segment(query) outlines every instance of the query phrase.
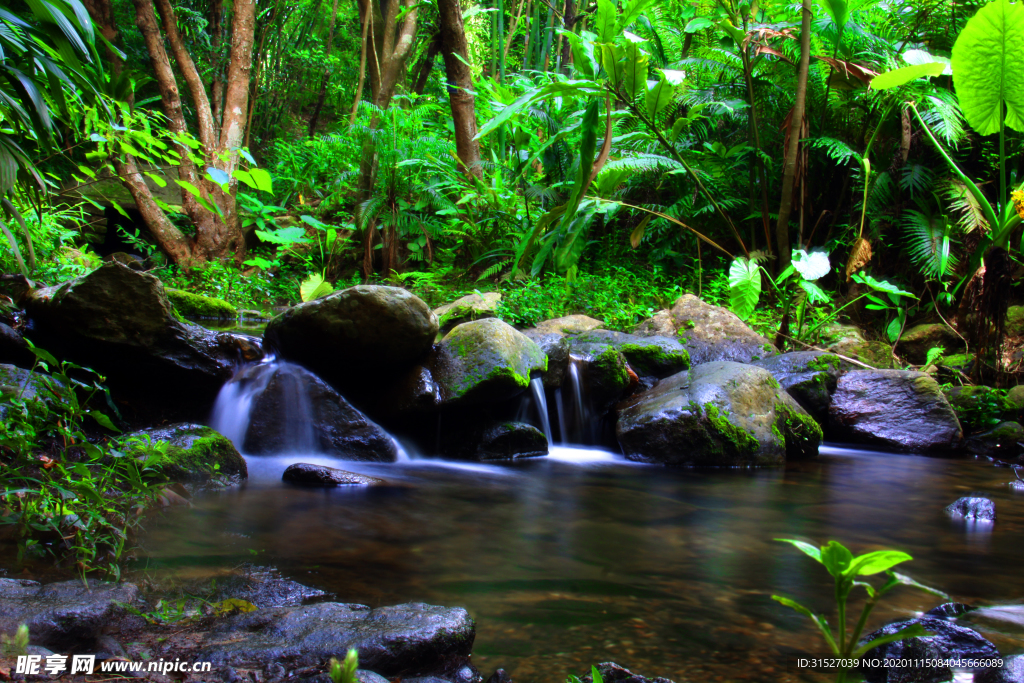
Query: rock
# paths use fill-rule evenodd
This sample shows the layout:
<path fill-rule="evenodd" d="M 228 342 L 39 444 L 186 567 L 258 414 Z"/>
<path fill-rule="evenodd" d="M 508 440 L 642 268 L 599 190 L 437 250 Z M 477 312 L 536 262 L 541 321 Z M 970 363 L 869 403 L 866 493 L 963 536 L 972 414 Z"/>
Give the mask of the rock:
<path fill-rule="evenodd" d="M 353 460 L 387 462 L 395 461 L 398 453 L 394 440 L 380 427 L 355 408 L 328 384 L 308 370 L 290 363 L 279 363 L 251 367 L 242 381 L 263 383 L 264 387 L 252 401 L 249 423 L 242 447 L 249 454 L 263 454 L 316 451 Z"/>
<path fill-rule="evenodd" d="M 663 378 L 689 368 L 690 364 L 689 354 L 680 342 L 675 339 L 662 336 L 651 336 L 643 337 L 609 330 L 595 330 L 570 337 L 573 354 L 589 359 L 598 356 L 610 348 L 620 352 L 637 375 Z"/>
<path fill-rule="evenodd" d="M 617 437 L 627 458 L 638 461 L 691 466 L 757 466 L 780 465 L 788 458 L 795 459 L 814 456 L 821 439 L 821 428 L 781 387 L 768 371 L 762 368 L 728 361 L 721 361 L 697 366 L 663 380 L 652 389 L 623 401 L 618 407 Z"/>
<path fill-rule="evenodd" d="M 361 285 L 336 292 L 316 300 L 295 306 L 274 318 L 268 325 L 264 337 L 269 346 L 277 350 L 281 358 L 296 362 L 332 382 L 344 386 L 364 385 L 371 378 L 387 375 L 399 375 L 425 356 L 430 350 L 438 331 L 437 318 L 421 299 L 401 288 L 381 286 Z"/>
<path fill-rule="evenodd" d="M 334 468 L 304 463 L 296 463 L 286 467 L 281 480 L 285 482 L 302 486 L 315 487 L 332 487 L 352 485 L 370 486 L 385 484 L 384 480 Z"/>
<path fill-rule="evenodd" d="M 1015 418 L 1022 413 L 1024 413 L 1024 385 L 1017 385 L 1007 390 L 1005 396 L 1005 402 L 1008 409 L 1013 412 Z"/>
<path fill-rule="evenodd" d="M 972 436 L 966 440 L 966 448 L 969 453 L 986 457 L 1004 459 L 1017 457 L 1024 449 L 1024 427 L 1016 422 L 1001 422 L 995 428 L 983 433 Z"/>
<path fill-rule="evenodd" d="M 949 326 L 940 323 L 916 325 L 904 331 L 900 338 L 898 346 L 899 352 L 911 362 L 920 365 L 926 363 L 928 351 L 932 348 L 939 347 L 945 348 L 945 352 L 953 353 L 964 348 L 964 340 L 953 330 Z"/>
<path fill-rule="evenodd" d="M 832 396 L 836 389 L 842 360 L 836 355 L 817 351 L 803 351 L 780 354 L 752 363 L 769 371 L 772 375 L 792 397 L 820 423 L 826 423 Z"/>
<path fill-rule="evenodd" d="M 994 502 L 987 498 L 975 496 L 964 496 L 945 508 L 946 513 L 953 517 L 960 518 L 967 520 L 988 521 L 994 521 L 996 517 L 995 506 Z"/>
<path fill-rule="evenodd" d="M 509 674 L 502 668 L 497 668 L 487 680 L 487 683 L 513 683 L 513 680 Z"/>
<path fill-rule="evenodd" d="M 601 414 L 613 403 L 620 399 L 632 383 L 633 378 L 629 374 L 628 364 L 623 354 L 613 347 L 609 346 L 599 353 L 586 358 L 579 367 L 584 395 L 591 405 L 592 409 Z"/>
<path fill-rule="evenodd" d="M 606 662 L 595 665 L 604 683 L 673 683 L 671 680 L 660 677 L 650 678 L 633 672 L 613 662 Z M 592 673 L 589 671 L 579 677 L 581 683 L 593 683 Z"/>
<path fill-rule="evenodd" d="M 210 599 L 211 603 L 232 598 L 246 601 L 261 609 L 277 607 L 298 606 L 310 601 L 322 599 L 328 595 L 325 591 L 307 586 L 281 576 L 276 568 L 244 565 L 230 575 L 216 577 L 216 593 Z"/>
<path fill-rule="evenodd" d="M 56 286 L 36 290 L 27 297 L 25 306 L 32 323 L 30 340 L 58 356 L 92 368 L 108 377 L 112 384 L 120 384 L 152 398 L 154 386 L 161 386 L 160 395 L 186 396 L 191 404 L 198 404 L 205 411 L 205 403 L 212 401 L 223 383 L 232 373 L 235 357 L 225 353 L 216 340 L 216 333 L 175 319 L 161 281 L 153 275 L 137 272 L 115 262 L 108 262 L 92 272 Z"/>
<path fill-rule="evenodd" d="M 245 480 L 248 476 L 246 463 L 230 440 L 209 427 L 190 423 L 181 423 L 163 427 L 144 430 L 130 434 L 126 447 L 126 452 L 151 467 L 164 473 L 171 481 L 208 486 L 230 486 Z"/>
<path fill-rule="evenodd" d="M 179 315 L 190 318 L 203 318 L 227 320 L 237 319 L 238 311 L 228 302 L 220 299 L 171 288 L 165 288 L 165 292 L 169 300 Z"/>
<path fill-rule="evenodd" d="M 533 330 L 525 330 L 524 334 L 538 345 L 541 350 L 548 358 L 547 370 L 543 374 L 545 388 L 560 388 L 564 382 L 568 369 L 571 345 L 568 339 L 561 334 L 551 333 L 540 333 Z"/>
<path fill-rule="evenodd" d="M 938 606 L 926 612 L 923 616 L 938 617 L 951 619 L 965 614 L 973 608 L 965 604 L 957 602 L 949 602 Z"/>
<path fill-rule="evenodd" d="M 896 365 L 891 346 L 887 343 L 882 341 L 861 341 L 856 343 L 838 344 L 828 348 L 829 350 L 847 358 L 852 358 L 872 368 L 885 369 L 893 369 Z"/>
<path fill-rule="evenodd" d="M 1004 657 L 1002 667 L 995 667 L 974 673 L 974 683 L 1024 683 L 1024 655 L 1017 654 L 1012 656 Z"/>
<path fill-rule="evenodd" d="M 462 323 L 484 318 L 496 317 L 495 313 L 498 305 L 502 298 L 501 293 L 491 292 L 485 293 L 475 293 L 462 297 L 451 303 L 443 305 L 433 311 L 438 320 L 440 329 L 443 334 Z"/>
<path fill-rule="evenodd" d="M 35 361 L 35 357 L 29 349 L 28 344 L 20 333 L 6 324 L 0 322 L 0 364 L 11 364 L 24 367 L 31 367 Z"/>
<path fill-rule="evenodd" d="M 543 373 L 547 368 L 547 357 L 533 341 L 499 319 L 491 318 L 462 324 L 453 329 L 439 344 L 433 367 L 433 376 L 439 386 L 442 405 L 499 401 L 516 396 L 529 386 L 531 372 Z"/>
<path fill-rule="evenodd" d="M 140 271 L 145 269 L 143 258 L 137 255 L 124 252 L 114 252 L 105 256 L 103 260 L 108 261 L 116 262 L 133 270 Z"/>
<path fill-rule="evenodd" d="M 356 679 L 361 683 L 391 683 L 387 679 L 380 675 L 371 671 L 360 669 L 355 672 Z"/>
<path fill-rule="evenodd" d="M 104 630 L 116 625 L 127 613 L 123 605 L 132 605 L 139 596 L 139 589 L 131 583 L 117 584 L 90 580 L 88 588 L 78 579 L 43 585 L 30 580 L 0 578 L 0 633 L 12 635 L 21 624 L 28 624 L 31 643 L 65 653 L 73 648 L 90 648 Z"/>
<path fill-rule="evenodd" d="M 1007 311 L 1004 329 L 1007 337 L 1017 337 L 1024 336 L 1024 306 L 1008 306 Z"/>
<path fill-rule="evenodd" d="M 30 401 L 38 399 L 48 405 L 55 399 L 52 388 L 62 386 L 59 382 L 48 375 L 7 364 L 0 364 L 0 393 Z"/>
<path fill-rule="evenodd" d="M 677 300 L 668 314 L 653 318 L 639 324 L 633 333 L 643 336 L 666 336 L 680 340 L 689 352 L 692 365 L 723 360 L 749 363 L 776 354 L 777 350 L 768 339 L 756 333 L 727 308 L 707 304 L 693 294 L 685 294 Z"/>
<path fill-rule="evenodd" d="M 1004 414 L 1013 414 L 1012 406 L 1006 401 L 1004 391 L 996 388 L 984 386 L 953 386 L 944 391 L 948 401 L 953 408 L 963 428 L 970 432 L 990 429 L 998 425 Z"/>
<path fill-rule="evenodd" d="M 519 422 L 502 422 L 489 425 L 483 429 L 475 439 L 474 459 L 483 461 L 492 460 L 509 460 L 532 457 L 544 456 L 548 454 L 548 443 L 544 433 L 531 425 Z"/>
<path fill-rule="evenodd" d="M 918 624 L 932 635 L 912 638 L 883 645 L 868 651 L 863 657 L 870 659 L 911 659 L 928 660 L 962 658 L 988 658 L 1000 656 L 995 646 L 975 631 L 942 618 L 921 617 L 917 619 L 892 622 L 865 636 L 861 642 L 866 643 L 883 636 L 892 635 L 914 624 Z M 861 669 L 867 683 L 938 683 L 952 680 L 952 672 L 949 667 L 920 667 L 892 668 L 877 667 Z"/>
<path fill-rule="evenodd" d="M 853 370 L 840 377 L 830 408 L 829 428 L 838 438 L 856 442 L 876 444 L 901 450 L 921 452 L 948 451 L 958 446 L 962 435 L 955 413 L 943 395 L 936 381 L 924 373 L 899 370 Z"/>
<path fill-rule="evenodd" d="M 265 357 L 261 339 L 248 335 L 225 332 L 219 332 L 215 338 L 218 345 L 224 353 L 233 355 L 239 364 L 255 362 Z"/>
<path fill-rule="evenodd" d="M 470 655 L 475 635 L 475 624 L 464 609 L 440 607 L 419 603 L 372 609 L 364 605 L 333 603 L 321 603 L 313 605 L 265 609 L 230 617 L 206 636 L 203 650 L 195 659 L 213 662 L 213 667 L 263 665 L 276 661 L 286 661 L 294 667 L 324 665 L 332 656 L 342 660 L 350 648 L 358 649 L 360 666 L 388 677 L 428 672 L 446 660 Z"/>
<path fill-rule="evenodd" d="M 538 334 L 549 334 L 568 335 L 579 334 L 602 328 L 605 322 L 584 315 L 576 314 L 558 318 L 542 321 L 528 331 Z"/>

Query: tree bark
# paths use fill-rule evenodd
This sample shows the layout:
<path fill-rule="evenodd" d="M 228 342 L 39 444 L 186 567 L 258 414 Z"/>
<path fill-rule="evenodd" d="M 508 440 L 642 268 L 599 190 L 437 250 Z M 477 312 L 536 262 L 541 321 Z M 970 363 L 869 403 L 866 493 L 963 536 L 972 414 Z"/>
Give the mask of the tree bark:
<path fill-rule="evenodd" d="M 797 80 L 797 87 L 794 106 L 791 115 L 788 144 L 786 151 L 779 215 L 776 230 L 777 258 L 778 267 L 780 271 L 788 266 L 791 260 L 791 244 L 789 232 L 789 221 L 792 210 L 794 187 L 798 161 L 800 134 L 804 118 L 810 55 L 810 38 L 812 11 L 811 0 L 803 0 L 802 9 L 802 21 L 800 41 L 801 55 Z"/>
<path fill-rule="evenodd" d="M 475 138 L 477 131 L 475 112 L 475 98 L 473 91 L 472 73 L 469 64 L 469 53 L 459 0 L 438 0 L 441 48 L 448 77 L 448 88 L 455 135 L 457 155 L 460 161 L 460 170 L 477 177 L 482 177 L 479 143 Z"/>
<path fill-rule="evenodd" d="M 440 32 L 431 39 L 426 52 L 414 68 L 413 91 L 416 95 L 421 95 L 425 89 L 434 65 L 436 57 L 440 50 Z"/>
<path fill-rule="evenodd" d="M 114 25 L 113 10 L 111 0 L 82 0 L 91 18 L 103 37 L 112 45 L 117 41 L 119 34 Z M 112 48 L 108 46 L 106 50 L 107 57 L 111 64 L 113 73 L 116 77 L 121 73 L 122 65 L 122 60 Z"/>
<path fill-rule="evenodd" d="M 573 28 L 576 21 L 576 5 L 575 0 L 565 0 L 563 18 L 563 26 L 566 31 L 573 32 Z M 571 42 L 565 39 L 562 43 L 560 66 L 564 72 L 568 73 L 568 66 L 571 62 Z"/>
<path fill-rule="evenodd" d="M 325 66 L 318 95 L 318 98 L 309 122 L 308 137 L 313 137 L 326 96 L 327 88 L 330 76 L 330 69 L 329 62 L 333 46 L 333 42 L 337 11 L 338 7 L 338 0 L 333 0 L 333 3 L 329 28 L 325 61 L 328 62 Z"/>
<path fill-rule="evenodd" d="M 139 170 L 135 161 L 130 155 L 123 160 L 115 157 L 113 161 L 116 172 L 131 194 L 148 228 L 156 241 L 175 263 L 186 269 L 191 268 L 194 263 L 192 247 L 188 239 L 167 217 L 162 210 L 155 202 L 152 194 Z"/>
<path fill-rule="evenodd" d="M 211 0 L 210 7 L 210 20 L 212 39 L 212 45 L 215 56 L 213 62 L 212 77 L 210 89 L 212 114 L 214 129 L 218 131 L 221 123 L 224 101 L 223 62 L 221 52 L 223 48 L 223 5 L 222 0 Z"/>

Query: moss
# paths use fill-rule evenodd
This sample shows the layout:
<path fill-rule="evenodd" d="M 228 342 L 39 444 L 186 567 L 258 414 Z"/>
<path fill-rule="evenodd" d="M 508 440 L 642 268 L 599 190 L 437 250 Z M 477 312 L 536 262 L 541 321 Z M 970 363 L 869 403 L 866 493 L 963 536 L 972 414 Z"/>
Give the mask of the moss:
<path fill-rule="evenodd" d="M 208 427 L 197 425 L 186 425 L 132 435 L 127 444 L 127 452 L 145 463 L 146 466 L 161 471 L 172 480 L 193 483 L 204 483 L 214 479 L 223 482 L 245 477 L 247 473 L 246 463 L 229 439 Z"/>
<path fill-rule="evenodd" d="M 591 359 L 589 364 L 592 375 L 603 388 L 624 388 L 629 385 L 630 380 L 625 359 L 622 354 L 612 347 L 608 347 L 603 352 Z"/>
<path fill-rule="evenodd" d="M 784 436 L 781 441 L 785 446 L 788 459 L 802 459 L 814 456 L 823 437 L 822 427 L 811 416 L 796 409 L 783 401 L 777 402 L 775 408 L 778 418 L 772 426 L 773 435 L 781 431 Z"/>
<path fill-rule="evenodd" d="M 547 372 L 548 358 L 537 345 L 502 321 L 494 318 L 489 318 L 460 325 L 447 335 L 442 343 L 454 362 L 450 370 L 445 373 L 444 383 L 447 400 L 460 400 L 478 389 L 484 394 L 494 391 L 505 394 L 511 389 L 525 389 L 529 384 L 531 371 Z"/>
<path fill-rule="evenodd" d="M 687 350 L 669 351 L 654 343 L 646 344 L 627 343 L 620 346 L 619 350 L 633 368 L 641 375 L 652 375 L 662 371 L 676 372 L 689 369 L 690 365 L 690 357 Z"/>
<path fill-rule="evenodd" d="M 836 354 L 825 354 L 815 358 L 806 364 L 807 369 L 818 372 L 825 372 L 836 371 L 840 370 L 841 360 Z"/>
<path fill-rule="evenodd" d="M 781 389 L 781 385 L 774 377 L 770 375 L 764 379 L 765 383 L 769 386 L 775 389 Z"/>
<path fill-rule="evenodd" d="M 762 344 L 762 350 L 766 353 L 770 354 L 778 350 L 771 344 L 766 342 L 766 343 Z"/>
<path fill-rule="evenodd" d="M 1014 405 L 1006 399 L 1006 390 L 983 386 L 964 386 L 948 388 L 944 391 L 963 427 L 972 431 L 984 430 L 993 427 L 999 423 L 1003 414 L 1014 411 Z"/>
<path fill-rule="evenodd" d="M 698 414 L 702 414 L 704 420 L 707 424 L 709 433 L 718 440 L 727 443 L 731 448 L 726 447 L 723 443 L 723 450 L 730 450 L 739 455 L 748 455 L 756 453 L 760 447 L 758 440 L 746 430 L 732 423 L 729 419 L 729 412 L 712 403 L 706 403 L 702 406 L 697 406 Z"/>
<path fill-rule="evenodd" d="M 185 317 L 202 318 L 232 319 L 238 316 L 237 310 L 230 304 L 223 300 L 172 288 L 165 288 L 165 292 L 176 312 Z"/>

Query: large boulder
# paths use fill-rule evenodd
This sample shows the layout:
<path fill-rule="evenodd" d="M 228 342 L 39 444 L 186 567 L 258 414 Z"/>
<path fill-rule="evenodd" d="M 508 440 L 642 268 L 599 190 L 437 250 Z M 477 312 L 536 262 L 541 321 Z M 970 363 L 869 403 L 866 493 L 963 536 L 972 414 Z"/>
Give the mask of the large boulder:
<path fill-rule="evenodd" d="M 925 616 L 920 618 L 892 622 L 863 637 L 862 644 L 884 636 L 891 636 L 912 625 L 916 624 L 932 635 L 910 638 L 882 645 L 867 652 L 864 656 L 867 661 L 887 659 L 919 661 L 920 666 L 892 667 L 879 666 L 861 669 L 866 683 L 941 683 L 952 680 L 952 669 L 934 664 L 938 660 L 963 659 L 988 659 L 1000 656 L 993 644 L 976 632 L 946 619 Z"/>
<path fill-rule="evenodd" d="M 438 346 L 433 365 L 433 377 L 439 387 L 442 404 L 447 405 L 499 401 L 518 395 L 528 387 L 532 373 L 543 373 L 547 368 L 547 357 L 531 339 L 499 319 L 490 318 L 461 324 L 444 337 Z"/>
<path fill-rule="evenodd" d="M 342 661 L 350 647 L 358 650 L 360 666 L 389 677 L 427 673 L 444 666 L 447 660 L 469 657 L 475 636 L 475 625 L 466 610 L 415 603 L 373 609 L 363 604 L 321 603 L 307 606 L 264 609 L 231 617 L 207 635 L 204 649 L 195 659 L 213 662 L 214 667 L 261 667 L 273 662 L 287 662 L 290 667 L 321 666 L 333 657 Z"/>
<path fill-rule="evenodd" d="M 676 301 L 670 311 L 658 313 L 650 319 L 639 324 L 633 333 L 643 336 L 666 336 L 679 339 L 689 352 L 692 365 L 723 360 L 750 363 L 776 354 L 777 350 L 768 339 L 755 332 L 728 309 L 708 304 L 692 294 L 685 294 Z"/>
<path fill-rule="evenodd" d="M 541 333 L 533 329 L 524 331 L 525 335 L 536 343 L 541 350 L 548 358 L 547 370 L 543 374 L 544 387 L 554 389 L 562 386 L 565 380 L 570 359 L 571 345 L 568 338 L 561 334 L 555 333 Z"/>
<path fill-rule="evenodd" d="M 938 452 L 951 450 L 959 446 L 963 434 L 957 417 L 935 380 L 924 373 L 900 370 L 855 370 L 845 373 L 839 380 L 829 411 L 829 431 L 837 438 L 850 441 L 879 445 L 900 450 L 920 452 Z"/>
<path fill-rule="evenodd" d="M 5 323 L 0 322 L 0 363 L 8 363 L 24 367 L 30 367 L 34 362 L 35 358 L 22 334 Z"/>
<path fill-rule="evenodd" d="M 404 289 L 392 287 L 364 285 L 341 290 L 319 299 L 294 306 L 271 320 L 266 329 L 264 340 L 285 359 L 296 362 L 334 383 L 345 386 L 363 385 L 371 378 L 386 375 L 399 375 L 428 354 L 438 332 L 438 320 L 424 301 Z"/>
<path fill-rule="evenodd" d="M 181 423 L 168 426 L 144 430 L 130 434 L 126 443 L 126 452 L 143 462 L 146 466 L 160 471 L 172 481 L 203 486 L 229 486 L 245 480 L 248 475 L 246 463 L 230 440 L 209 427 L 188 423 Z"/>
<path fill-rule="evenodd" d="M 528 331 L 544 334 L 573 335 L 603 328 L 605 322 L 580 314 L 576 314 L 542 321 Z"/>
<path fill-rule="evenodd" d="M 355 408 L 327 383 L 308 370 L 290 363 L 255 365 L 247 371 L 251 376 L 239 378 L 240 382 L 252 382 L 257 392 L 252 400 L 248 426 L 244 436 L 243 451 L 249 454 L 270 454 L 286 452 L 321 452 L 353 460 L 391 462 L 396 460 L 398 451 L 394 440 L 380 427 Z"/>
<path fill-rule="evenodd" d="M 610 348 L 620 352 L 637 376 L 645 376 L 663 378 L 689 368 L 690 364 L 689 353 L 680 342 L 672 338 L 661 336 L 638 336 L 615 331 L 595 330 L 570 337 L 570 341 L 573 354 L 589 359 L 599 356 Z"/>
<path fill-rule="evenodd" d="M 802 351 L 780 354 L 752 363 L 768 370 L 789 394 L 817 420 L 823 424 L 827 422 L 831 397 L 836 389 L 840 372 L 841 360 L 837 355 L 818 351 Z"/>
<path fill-rule="evenodd" d="M 43 585 L 31 580 L 0 578 L 0 634 L 11 637 L 22 623 L 29 627 L 30 643 L 63 652 L 76 648 L 91 647 L 93 642 L 127 615 L 126 606 L 131 606 L 140 595 L 136 585 L 125 583 L 117 584 L 91 580 L 88 585 L 77 579 Z"/>
<path fill-rule="evenodd" d="M 952 354 L 963 348 L 965 344 L 963 338 L 947 325 L 940 323 L 929 323 L 916 325 L 904 331 L 899 340 L 898 351 L 911 362 L 919 365 L 925 363 L 927 359 L 927 354 L 930 349 L 940 347 L 944 349 L 944 353 Z"/>
<path fill-rule="evenodd" d="M 821 428 L 764 368 L 727 361 L 718 361 L 697 366 L 661 381 L 654 388 L 623 401 L 618 407 L 617 437 L 627 458 L 638 461 L 690 466 L 762 466 L 781 465 L 787 458 L 798 459 L 815 456 L 821 437 Z"/>
<path fill-rule="evenodd" d="M 975 673 L 974 679 L 973 683 L 1024 683 L 1024 655 L 1014 655 L 1003 658 L 1003 667 L 992 667 Z"/>
<path fill-rule="evenodd" d="M 501 293 L 491 292 L 485 293 L 474 293 L 460 298 L 453 302 L 441 306 L 433 311 L 438 320 L 441 331 L 445 333 L 462 323 L 484 318 L 496 317 L 497 307 L 502 297 Z"/>
<path fill-rule="evenodd" d="M 231 346 L 230 336 L 222 337 L 201 327 L 182 322 L 175 317 L 161 282 L 155 276 L 138 272 L 116 262 L 108 262 L 92 272 L 59 285 L 33 291 L 25 298 L 25 306 L 32 323 L 28 336 L 33 342 L 59 356 L 92 368 L 108 377 L 112 383 L 153 395 L 157 385 L 161 394 L 186 395 L 205 410 L 225 380 L 231 376 L 237 353 Z"/>

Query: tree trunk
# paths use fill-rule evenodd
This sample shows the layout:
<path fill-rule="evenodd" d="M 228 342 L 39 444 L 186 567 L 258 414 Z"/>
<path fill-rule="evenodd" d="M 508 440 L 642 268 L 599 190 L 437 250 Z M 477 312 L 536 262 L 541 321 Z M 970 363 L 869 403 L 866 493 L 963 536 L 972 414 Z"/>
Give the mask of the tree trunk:
<path fill-rule="evenodd" d="M 167 217 L 155 201 L 139 170 L 135 161 L 131 156 L 127 156 L 123 161 L 115 157 L 113 161 L 116 172 L 131 194 L 151 234 L 164 251 L 181 267 L 189 269 L 193 264 L 192 246 L 187 238 Z"/>
<path fill-rule="evenodd" d="M 308 136 L 312 138 L 315 132 L 319 117 L 326 98 L 327 87 L 330 75 L 330 69 L 329 62 L 333 46 L 333 42 L 337 11 L 338 7 L 338 0 L 333 0 L 333 4 L 332 8 L 325 59 L 326 62 L 322 78 L 317 101 L 310 119 L 308 132 Z"/>
<path fill-rule="evenodd" d="M 424 91 L 433 68 L 436 57 L 440 50 L 440 34 L 438 33 L 433 38 L 430 43 L 426 52 L 414 68 L 413 91 L 416 95 L 421 95 Z"/>
<path fill-rule="evenodd" d="M 477 124 L 475 114 L 475 97 L 473 93 L 472 73 L 469 64 L 469 55 L 459 0 L 438 0 L 441 48 L 448 77 L 450 104 L 453 120 L 457 153 L 462 171 L 482 178 L 479 142 L 474 139 L 477 133 Z"/>
<path fill-rule="evenodd" d="M 573 28 L 576 21 L 576 5 L 575 0 L 565 0 L 564 7 L 563 26 L 566 31 L 573 32 Z M 562 43 L 560 66 L 563 72 L 568 73 L 569 65 L 571 62 L 571 42 L 565 39 Z"/>
<path fill-rule="evenodd" d="M 793 201 L 793 193 L 797 169 L 801 128 L 804 120 L 810 53 L 810 38 L 812 13 L 811 0 L 803 0 L 801 33 L 800 40 L 801 52 L 795 101 L 790 120 L 788 145 L 786 150 L 780 207 L 776 231 L 777 259 L 779 271 L 787 267 L 791 260 L 791 244 L 789 232 L 789 222 Z"/>
<path fill-rule="evenodd" d="M 211 0 L 210 7 L 210 19 L 213 50 L 216 56 L 213 61 L 212 77 L 210 91 L 212 102 L 212 117 L 215 130 L 219 130 L 222 118 L 224 101 L 223 62 L 221 53 L 223 45 L 223 5 L 222 0 Z"/>

